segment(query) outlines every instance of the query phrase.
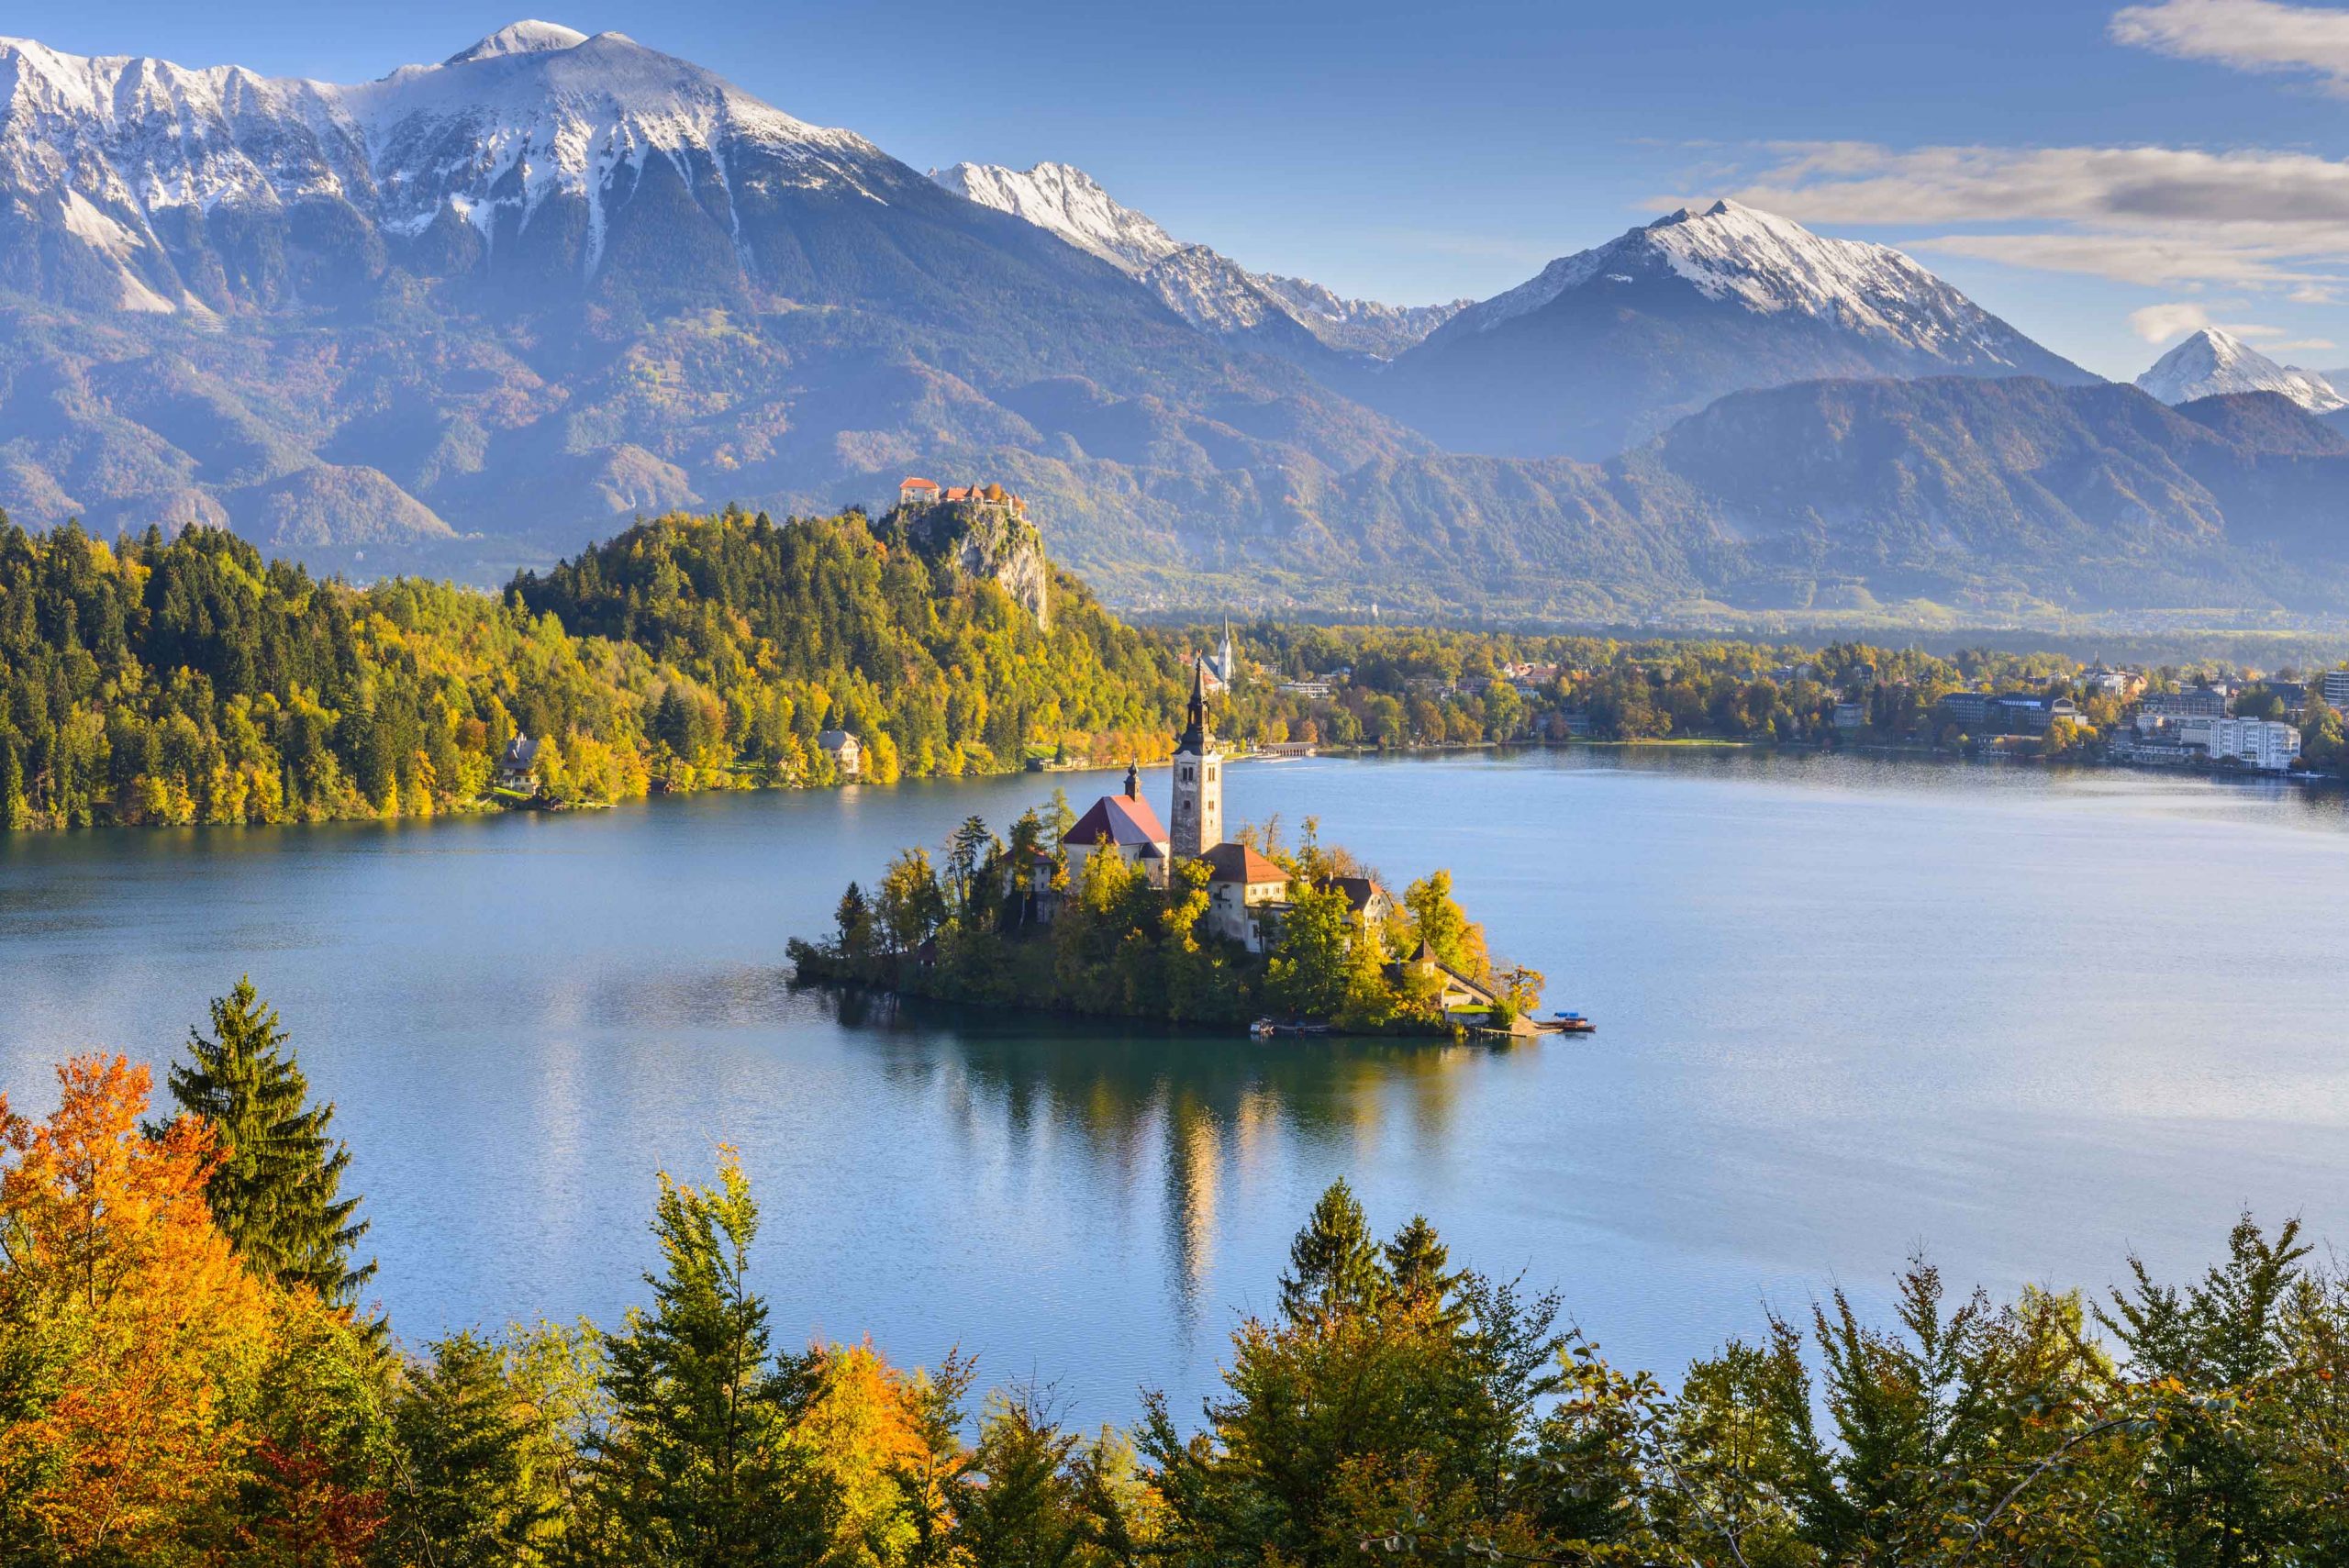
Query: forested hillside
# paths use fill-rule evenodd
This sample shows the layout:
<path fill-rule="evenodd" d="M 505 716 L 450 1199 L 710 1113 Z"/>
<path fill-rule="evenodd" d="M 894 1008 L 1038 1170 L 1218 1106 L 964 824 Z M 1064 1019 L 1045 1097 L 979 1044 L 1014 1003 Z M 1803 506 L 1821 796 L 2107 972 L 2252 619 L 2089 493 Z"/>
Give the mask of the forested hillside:
<path fill-rule="evenodd" d="M 832 764 L 814 741 L 825 727 L 852 729 L 865 742 L 865 775 L 878 780 L 1018 767 L 1030 744 L 1163 753 L 1179 689 L 1172 646 L 1117 625 L 1073 578 L 1058 578 L 1050 632 L 996 585 L 885 542 L 861 515 L 785 523 L 733 513 L 645 522 L 542 578 L 522 577 L 502 597 L 405 578 L 361 588 L 315 578 L 220 529 L 134 535 L 111 547 L 70 526 L 39 537 L 0 521 L 0 823 L 14 828 L 123 823 L 258 823 L 436 813 L 476 802 L 512 736 L 540 740 L 536 773 L 550 800 L 576 805 L 676 790 L 828 781 Z"/>

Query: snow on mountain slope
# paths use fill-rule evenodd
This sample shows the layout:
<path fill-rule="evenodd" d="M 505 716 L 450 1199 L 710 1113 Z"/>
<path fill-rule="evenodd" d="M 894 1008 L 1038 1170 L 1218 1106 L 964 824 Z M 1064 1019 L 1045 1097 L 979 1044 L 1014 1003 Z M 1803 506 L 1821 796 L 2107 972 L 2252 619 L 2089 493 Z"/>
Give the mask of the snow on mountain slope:
<path fill-rule="evenodd" d="M 1178 241 L 1152 217 L 1119 204 L 1090 175 L 1067 164 L 1045 161 L 1025 171 L 964 162 L 930 174 L 939 183 L 966 198 L 1023 218 L 1139 278 L 1178 315 L 1206 330 L 1226 335 L 1263 331 L 1269 319 L 1286 317 L 1330 349 L 1387 358 L 1411 346 L 1467 302 L 1406 308 L 1345 297 L 1308 280 L 1252 272 L 1207 246 Z"/>
<path fill-rule="evenodd" d="M 1453 317 L 1364 388 L 1365 399 L 1455 450 L 1596 460 L 1620 450 L 1728 393 L 1819 379 L 2035 375 L 2063 385 L 2099 379 L 2015 330 L 1902 253 L 1879 245 L 1821 237 L 1781 217 L 1724 201 L 1701 210 L 1683 209 L 1593 249 L 1555 260 L 1529 282 Z"/>
<path fill-rule="evenodd" d="M 2225 331 L 2208 328 L 2199 330 L 2166 352 L 2135 382 L 2139 387 L 2165 404 L 2175 406 L 2214 395 L 2263 392 L 2278 393 L 2311 413 L 2328 413 L 2349 406 L 2349 403 L 2321 373 L 2280 364 Z"/>
<path fill-rule="evenodd" d="M 729 206 L 748 158 L 764 181 L 874 195 L 893 163 L 860 136 L 799 122 L 695 65 L 645 48 L 618 32 L 590 36 L 546 22 L 520 22 L 501 29 L 438 65 L 405 66 L 378 81 L 351 86 L 265 77 L 235 66 L 193 70 L 151 58 L 71 56 L 26 39 L 0 39 L 0 183 L 45 230 L 73 243 L 41 264 L 78 301 L 153 310 L 226 302 L 239 293 L 239 259 L 206 230 L 216 214 L 326 209 L 318 223 L 347 230 L 336 212 L 395 237 L 419 236 L 449 215 L 492 244 L 518 232 L 551 196 L 575 198 L 586 206 L 583 271 L 591 276 L 600 260 L 610 193 L 640 183 L 649 159 L 663 158 L 688 186 L 713 183 Z"/>
<path fill-rule="evenodd" d="M 1599 247 L 1554 261 L 1530 282 L 1461 312 L 1447 327 L 1448 335 L 1490 331 L 1597 281 L 1629 283 L 1664 273 L 1684 280 L 1710 300 L 1731 302 L 1760 314 L 1792 312 L 1830 322 L 1842 329 L 1946 358 L 2008 359 L 2013 333 L 1954 288 L 1901 252 L 1884 246 L 1817 235 L 1791 221 L 1724 199 L 1703 210 L 1681 209 Z"/>
<path fill-rule="evenodd" d="M 940 184 L 970 200 L 1017 216 L 1136 275 L 1185 248 L 1153 220 L 1116 202 L 1088 173 L 1063 163 L 1044 161 L 1025 171 L 964 161 L 930 174 Z"/>

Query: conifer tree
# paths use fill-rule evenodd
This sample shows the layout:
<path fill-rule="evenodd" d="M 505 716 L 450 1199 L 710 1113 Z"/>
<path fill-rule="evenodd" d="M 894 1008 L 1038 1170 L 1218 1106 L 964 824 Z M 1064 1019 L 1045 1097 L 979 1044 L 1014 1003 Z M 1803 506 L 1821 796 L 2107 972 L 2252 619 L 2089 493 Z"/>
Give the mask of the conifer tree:
<path fill-rule="evenodd" d="M 417 1561 L 446 1568 L 499 1568 L 525 1558 L 534 1533 L 549 1515 L 546 1504 L 532 1493 L 529 1462 L 534 1427 L 507 1373 L 504 1350 L 471 1333 L 461 1333 L 430 1346 L 431 1359 L 413 1372 L 394 1405 L 393 1418 L 402 1457 L 392 1490 L 391 1538 Z"/>
<path fill-rule="evenodd" d="M 1376 1242 L 1372 1240 L 1364 1215 L 1343 1178 L 1332 1183 L 1317 1203 L 1307 1224 L 1291 1244 L 1291 1272 L 1280 1280 L 1281 1306 L 1284 1316 L 1293 1322 L 1368 1309 L 1377 1304 L 1388 1285 Z"/>
<path fill-rule="evenodd" d="M 1449 1311 L 1445 1305 L 1461 1277 L 1449 1270 L 1449 1251 L 1426 1217 L 1417 1214 L 1383 1248 L 1385 1262 L 1397 1296 L 1409 1302 Z"/>
<path fill-rule="evenodd" d="M 217 1223 L 251 1266 L 283 1285 L 307 1284 L 330 1304 L 350 1305 L 376 1270 L 373 1261 L 354 1268 L 351 1251 L 369 1226 L 355 1217 L 360 1198 L 339 1194 L 351 1156 L 347 1146 L 330 1137 L 333 1104 L 312 1105 L 308 1086 L 273 1010 L 259 998 L 248 976 L 242 977 L 229 995 L 211 1002 L 212 1038 L 191 1028 L 188 1062 L 171 1067 L 167 1086 L 183 1111 L 210 1125 L 228 1151 L 206 1189 Z"/>
<path fill-rule="evenodd" d="M 786 1383 L 770 1361 L 766 1306 L 746 1284 L 747 1260 L 759 1218 L 746 1179 L 729 1151 L 714 1187 L 685 1186 L 662 1174 L 653 1224 L 666 1264 L 662 1273 L 644 1276 L 655 1294 L 652 1309 L 631 1311 L 626 1329 L 610 1340 L 604 1385 L 615 1415 L 599 1440 L 593 1492 L 610 1529 L 603 1544 L 616 1562 L 714 1567 L 779 1560 L 795 1524 L 785 1490 Z"/>

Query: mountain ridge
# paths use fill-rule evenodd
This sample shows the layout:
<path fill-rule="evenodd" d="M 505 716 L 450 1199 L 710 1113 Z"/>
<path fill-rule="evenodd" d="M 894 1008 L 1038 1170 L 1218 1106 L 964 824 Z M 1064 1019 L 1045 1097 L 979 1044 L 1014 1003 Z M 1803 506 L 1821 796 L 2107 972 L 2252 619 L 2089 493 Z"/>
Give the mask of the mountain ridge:
<path fill-rule="evenodd" d="M 1150 287 L 1178 315 L 1207 331 L 1257 339 L 1256 346 L 1295 356 L 1299 347 L 1282 324 L 1267 328 L 1269 317 L 1285 317 L 1329 350 L 1385 360 L 1410 347 L 1471 302 L 1405 306 L 1344 297 L 1310 280 L 1251 271 L 1208 246 L 1178 240 L 1150 217 L 1116 201 L 1090 174 L 1064 162 L 1042 161 L 1025 171 L 964 161 L 930 173 L 933 179 L 959 195 L 1023 218 L 1120 267 Z"/>
<path fill-rule="evenodd" d="M 1594 461 L 1635 444 L 1727 393 L 1832 376 L 2035 375 L 2082 384 L 2101 379 L 2040 346 L 1901 253 L 1887 247 L 1819 236 L 1788 220 L 1723 200 L 1702 209 L 1685 207 L 1594 248 L 1555 260 L 1525 284 L 1457 314 L 1363 388 L 1364 398 L 1451 448 L 1523 456 L 1564 455 Z"/>

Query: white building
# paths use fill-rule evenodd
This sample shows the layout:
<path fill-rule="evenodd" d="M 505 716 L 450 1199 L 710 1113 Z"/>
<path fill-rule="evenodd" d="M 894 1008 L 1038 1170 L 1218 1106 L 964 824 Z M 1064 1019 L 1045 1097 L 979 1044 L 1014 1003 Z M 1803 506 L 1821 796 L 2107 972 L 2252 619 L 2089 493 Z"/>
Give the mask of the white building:
<path fill-rule="evenodd" d="M 825 729 L 818 734 L 818 742 L 819 749 L 832 759 L 841 779 L 853 781 L 861 775 L 862 747 L 856 736 L 843 729 Z"/>
<path fill-rule="evenodd" d="M 2300 732 L 2296 727 L 2280 721 L 2237 718 L 2220 718 L 2210 721 L 2210 755 L 2213 761 L 2232 757 L 2263 771 L 2284 771 L 2300 753 Z"/>

